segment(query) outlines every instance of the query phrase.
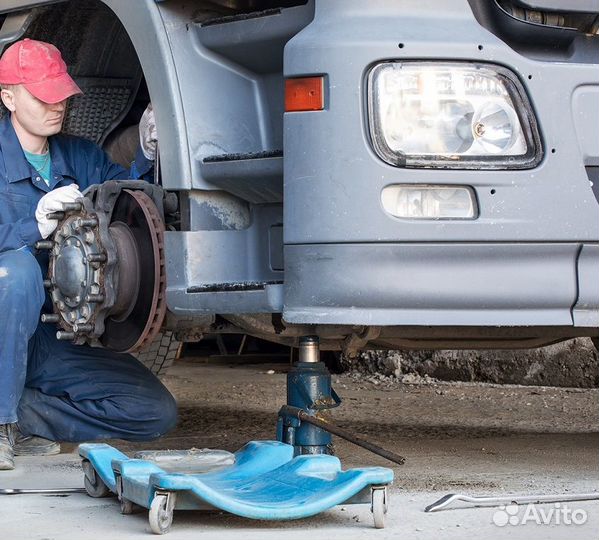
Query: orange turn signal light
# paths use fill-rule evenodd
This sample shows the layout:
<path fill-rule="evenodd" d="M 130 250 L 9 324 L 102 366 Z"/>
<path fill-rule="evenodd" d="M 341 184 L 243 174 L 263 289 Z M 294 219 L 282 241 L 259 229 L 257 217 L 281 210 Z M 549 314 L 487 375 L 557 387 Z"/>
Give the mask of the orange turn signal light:
<path fill-rule="evenodd" d="M 316 77 L 307 77 L 286 79 L 285 84 L 285 112 L 317 111 L 324 109 L 324 76 L 318 76 Z"/>

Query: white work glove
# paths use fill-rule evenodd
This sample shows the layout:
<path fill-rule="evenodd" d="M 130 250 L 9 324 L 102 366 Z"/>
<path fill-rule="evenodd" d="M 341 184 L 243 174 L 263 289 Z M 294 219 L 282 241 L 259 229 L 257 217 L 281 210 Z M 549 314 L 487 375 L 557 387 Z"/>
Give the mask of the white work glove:
<path fill-rule="evenodd" d="M 53 219 L 48 219 L 48 214 L 61 211 L 63 210 L 63 203 L 74 202 L 79 198 L 83 197 L 76 184 L 72 184 L 67 186 L 55 189 L 49 192 L 40 199 L 36 208 L 35 217 L 38 223 L 38 228 L 43 239 L 45 239 L 52 234 L 58 225 L 58 221 Z"/>
<path fill-rule="evenodd" d="M 152 104 L 149 103 L 140 120 L 139 127 L 140 144 L 144 155 L 148 160 L 154 161 L 156 157 L 157 147 L 157 133 L 155 119 Z"/>

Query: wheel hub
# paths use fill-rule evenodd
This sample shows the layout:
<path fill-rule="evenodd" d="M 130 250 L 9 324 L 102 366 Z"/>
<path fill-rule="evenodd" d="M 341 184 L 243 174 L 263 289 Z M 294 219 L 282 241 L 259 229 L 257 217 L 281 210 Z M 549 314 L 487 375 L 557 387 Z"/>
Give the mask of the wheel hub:
<path fill-rule="evenodd" d="M 86 226 L 82 225 L 82 219 L 79 215 L 75 214 L 67 217 L 59 227 L 54 237 L 55 243 L 51 253 L 51 263 L 54 286 L 51 290 L 51 297 L 58 312 L 70 327 L 74 325 L 90 324 L 95 307 L 94 302 L 101 291 L 100 283 L 103 271 L 98 264 L 89 264 L 96 254 L 103 252 L 98 236 L 94 232 L 93 228 L 97 225 L 97 220 L 87 220 L 94 221 Z M 68 327 L 64 329 L 70 331 L 73 329 Z"/>
<path fill-rule="evenodd" d="M 63 212 L 53 242 L 40 242 L 45 247 L 50 249 L 49 278 L 46 282 L 54 305 L 54 314 L 42 318 L 46 321 L 57 322 L 63 330 L 56 335 L 60 339 L 68 339 L 78 343 L 101 345 L 120 352 L 134 352 L 153 340 L 160 329 L 166 312 L 164 300 L 165 279 L 164 272 L 164 223 L 152 197 L 137 189 L 125 189 L 103 184 Z"/>
<path fill-rule="evenodd" d="M 57 286 L 61 293 L 70 305 L 72 299 L 76 302 L 80 300 L 84 295 L 90 275 L 86 259 L 87 255 L 86 247 L 77 237 L 70 237 L 65 240 L 65 245 L 59 254 L 56 261 Z"/>

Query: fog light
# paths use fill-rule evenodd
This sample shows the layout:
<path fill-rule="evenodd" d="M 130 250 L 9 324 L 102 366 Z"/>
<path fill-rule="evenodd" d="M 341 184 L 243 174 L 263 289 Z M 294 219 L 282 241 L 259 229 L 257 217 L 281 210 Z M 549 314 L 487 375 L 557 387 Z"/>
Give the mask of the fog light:
<path fill-rule="evenodd" d="M 410 185 L 390 185 L 383 189 L 381 196 L 382 205 L 386 212 L 396 217 L 410 219 L 475 219 L 478 215 L 476 199 L 472 188 L 465 186 Z"/>

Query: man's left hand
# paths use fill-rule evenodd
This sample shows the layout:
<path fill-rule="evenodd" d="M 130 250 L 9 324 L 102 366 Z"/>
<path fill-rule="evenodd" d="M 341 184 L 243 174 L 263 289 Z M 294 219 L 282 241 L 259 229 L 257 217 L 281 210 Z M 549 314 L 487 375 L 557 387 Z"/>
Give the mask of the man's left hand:
<path fill-rule="evenodd" d="M 140 144 L 144 155 L 147 159 L 152 161 L 156 159 L 157 145 L 157 133 L 155 119 L 152 104 L 149 103 L 140 120 L 139 127 Z"/>

